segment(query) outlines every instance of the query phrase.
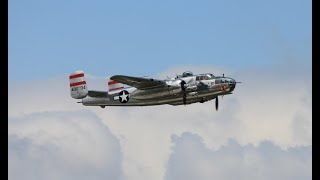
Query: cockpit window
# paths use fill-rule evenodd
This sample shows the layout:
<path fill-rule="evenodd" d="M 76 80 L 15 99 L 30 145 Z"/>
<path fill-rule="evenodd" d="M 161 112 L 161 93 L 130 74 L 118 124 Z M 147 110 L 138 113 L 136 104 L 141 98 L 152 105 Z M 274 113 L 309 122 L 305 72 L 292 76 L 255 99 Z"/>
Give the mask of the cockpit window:
<path fill-rule="evenodd" d="M 219 77 L 215 79 L 215 83 L 218 84 L 223 83 L 227 83 L 230 81 L 226 78 Z"/>
<path fill-rule="evenodd" d="M 198 75 L 196 78 L 196 80 L 206 80 L 211 79 L 211 77 L 207 75 Z"/>
<path fill-rule="evenodd" d="M 193 76 L 193 73 L 189 71 L 187 71 L 183 73 L 182 76 L 183 77 Z"/>
<path fill-rule="evenodd" d="M 216 77 L 212 74 L 207 74 L 211 76 L 211 79 L 214 79 Z"/>
<path fill-rule="evenodd" d="M 215 76 L 212 74 L 209 73 L 205 74 L 200 74 L 196 76 L 196 79 L 197 81 L 202 80 L 208 80 L 215 79 Z"/>
<path fill-rule="evenodd" d="M 208 74 L 205 76 L 209 79 L 213 79 L 212 78 L 210 74 Z"/>

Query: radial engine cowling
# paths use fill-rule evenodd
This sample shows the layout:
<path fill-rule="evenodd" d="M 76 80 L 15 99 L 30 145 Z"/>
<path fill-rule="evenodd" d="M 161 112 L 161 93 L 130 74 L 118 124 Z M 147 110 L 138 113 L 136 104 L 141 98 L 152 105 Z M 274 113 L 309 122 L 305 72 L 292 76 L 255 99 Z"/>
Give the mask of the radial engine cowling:
<path fill-rule="evenodd" d="M 185 81 L 179 80 L 173 80 L 175 81 L 168 82 L 168 91 L 170 95 L 174 95 L 178 93 L 181 93 L 183 91 L 181 83 Z"/>

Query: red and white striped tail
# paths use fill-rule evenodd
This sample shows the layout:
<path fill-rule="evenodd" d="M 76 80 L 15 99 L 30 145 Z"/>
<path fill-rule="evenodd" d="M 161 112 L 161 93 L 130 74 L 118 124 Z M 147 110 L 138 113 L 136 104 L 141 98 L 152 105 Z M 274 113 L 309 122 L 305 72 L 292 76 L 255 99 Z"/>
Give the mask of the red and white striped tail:
<path fill-rule="evenodd" d="M 114 91 L 119 90 L 124 88 L 124 84 L 120 83 L 116 81 L 110 80 L 108 83 L 108 91 L 111 92 L 109 91 Z"/>
<path fill-rule="evenodd" d="M 84 72 L 80 70 L 73 73 L 69 76 L 70 85 L 70 89 L 71 97 L 77 99 L 81 99 L 87 96 L 88 92 L 87 86 L 86 83 L 84 76 Z"/>

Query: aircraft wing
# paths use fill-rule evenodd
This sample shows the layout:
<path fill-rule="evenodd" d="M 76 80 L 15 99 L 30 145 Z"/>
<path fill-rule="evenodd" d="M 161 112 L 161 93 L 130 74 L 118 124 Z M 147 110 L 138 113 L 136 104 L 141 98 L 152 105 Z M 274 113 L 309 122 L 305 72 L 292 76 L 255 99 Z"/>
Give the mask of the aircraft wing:
<path fill-rule="evenodd" d="M 107 97 L 108 96 L 108 92 L 104 91 L 95 91 L 89 90 L 88 92 L 88 96 L 93 97 Z"/>
<path fill-rule="evenodd" d="M 165 81 L 161 80 L 159 80 L 151 78 L 133 77 L 120 75 L 119 75 L 114 75 L 116 76 L 112 76 L 110 79 L 136 88 L 139 89 L 144 90 L 142 89 L 147 89 L 160 87 L 166 85 Z"/>

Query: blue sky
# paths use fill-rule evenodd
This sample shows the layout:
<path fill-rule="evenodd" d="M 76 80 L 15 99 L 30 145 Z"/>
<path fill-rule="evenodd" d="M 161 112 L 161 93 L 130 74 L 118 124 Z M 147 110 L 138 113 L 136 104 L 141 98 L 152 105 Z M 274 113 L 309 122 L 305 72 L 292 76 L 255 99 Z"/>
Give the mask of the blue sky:
<path fill-rule="evenodd" d="M 301 0 L 279 0 L 262 1 L 250 0 L 238 1 L 234 0 L 220 1 L 185 1 L 181 0 L 173 1 L 87 1 L 79 0 L 67 1 L 57 0 L 53 1 L 35 0 L 26 1 L 18 0 L 9 0 L 8 14 L 9 18 L 9 44 L 9 80 L 31 80 L 44 79 L 67 74 L 79 69 L 97 76 L 109 76 L 115 74 L 123 74 L 139 76 L 152 75 L 165 70 L 173 66 L 198 64 L 203 65 L 214 65 L 237 69 L 259 66 L 275 65 L 288 56 L 290 60 L 303 64 L 311 65 L 312 28 L 311 17 L 311 1 Z"/>
<path fill-rule="evenodd" d="M 166 180 L 175 179 L 263 179 L 279 179 L 283 180 L 302 179 L 312 179 L 312 100 L 311 79 L 312 45 L 311 0 L 274 0 L 262 1 L 254 0 L 190 1 L 186 0 L 138 1 L 27 0 L 9 0 L 9 30 L 8 144 L 8 175 L 10 180 L 21 179 L 45 179 L 49 177 L 56 179 L 140 179 Z M 81 69 L 89 74 L 100 77 L 109 77 L 115 74 L 123 74 L 135 76 L 163 76 L 181 72 L 189 67 L 195 72 L 210 72 L 216 74 L 225 74 L 241 82 L 231 94 L 220 100 L 219 111 L 215 111 L 213 101 L 185 106 L 115 107 L 106 108 L 83 106 L 70 97 L 68 75 L 76 70 Z M 88 88 L 94 90 L 107 90 L 106 78 L 88 78 Z"/>

